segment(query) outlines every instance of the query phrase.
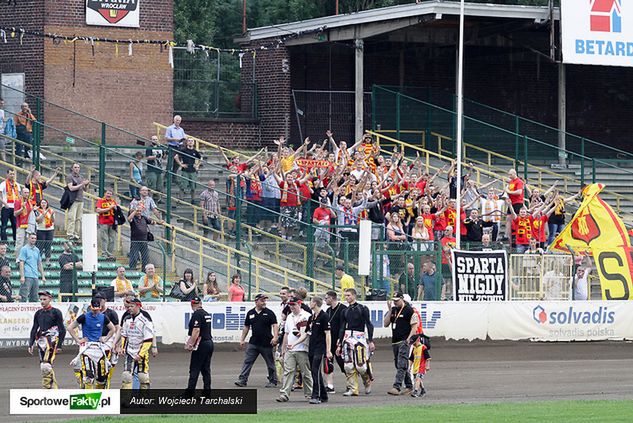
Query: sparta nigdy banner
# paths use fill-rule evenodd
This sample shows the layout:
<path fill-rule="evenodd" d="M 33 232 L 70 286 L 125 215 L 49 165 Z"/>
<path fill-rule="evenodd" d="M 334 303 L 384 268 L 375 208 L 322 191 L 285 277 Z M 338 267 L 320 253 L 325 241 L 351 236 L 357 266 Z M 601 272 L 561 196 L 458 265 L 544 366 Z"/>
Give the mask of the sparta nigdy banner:
<path fill-rule="evenodd" d="M 563 63 L 598 65 L 623 66 L 633 66 L 633 3 L 629 0 L 561 0 L 561 22 Z"/>
<path fill-rule="evenodd" d="M 452 250 L 452 272 L 454 301 L 503 301 L 508 300 L 507 275 L 507 256 L 505 250 L 480 252 Z"/>
<path fill-rule="evenodd" d="M 140 0 L 86 0 L 86 25 L 129 27 L 138 28 L 140 25 Z"/>
<path fill-rule="evenodd" d="M 592 254 L 601 282 L 602 295 L 604 300 L 633 300 L 633 258 L 630 252 L 630 239 L 624 223 L 608 204 L 597 195 L 604 189 L 604 184 L 590 184 L 583 191 L 584 200 L 576 213 L 569 223 L 548 248 L 554 251 L 568 251 L 569 246 L 577 252 L 586 252 Z"/>

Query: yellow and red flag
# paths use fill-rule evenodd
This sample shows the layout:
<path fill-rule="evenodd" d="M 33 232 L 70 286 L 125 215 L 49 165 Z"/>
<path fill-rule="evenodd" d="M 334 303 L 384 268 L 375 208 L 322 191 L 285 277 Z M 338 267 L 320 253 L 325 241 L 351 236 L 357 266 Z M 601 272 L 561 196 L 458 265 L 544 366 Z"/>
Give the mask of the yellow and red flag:
<path fill-rule="evenodd" d="M 606 202 L 597 195 L 604 189 L 604 184 L 590 184 L 583 191 L 583 201 L 580 207 L 570 222 L 550 245 L 549 250 L 569 252 L 568 246 L 577 252 L 590 253 L 594 258 L 600 279 L 603 299 L 608 300 L 622 299 L 627 300 L 633 299 L 633 260 L 629 234 L 624 224 L 620 218 Z"/>

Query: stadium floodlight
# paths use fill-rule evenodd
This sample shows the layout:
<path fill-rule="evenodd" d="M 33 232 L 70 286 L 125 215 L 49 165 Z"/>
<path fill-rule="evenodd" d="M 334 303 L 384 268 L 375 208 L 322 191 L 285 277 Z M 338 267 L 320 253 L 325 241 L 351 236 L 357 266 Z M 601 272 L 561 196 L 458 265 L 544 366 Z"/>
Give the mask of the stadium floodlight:
<path fill-rule="evenodd" d="M 461 193 L 462 186 L 461 181 L 462 173 L 461 169 L 462 163 L 462 147 L 463 125 L 463 60 L 464 38 L 464 0 L 460 0 L 459 38 L 458 49 L 457 90 L 456 94 L 457 100 L 457 115 L 456 146 L 456 184 L 457 188 L 456 197 L 455 235 L 456 243 L 456 248 L 460 250 L 461 242 L 461 212 L 462 208 L 461 203 L 462 198 Z"/>

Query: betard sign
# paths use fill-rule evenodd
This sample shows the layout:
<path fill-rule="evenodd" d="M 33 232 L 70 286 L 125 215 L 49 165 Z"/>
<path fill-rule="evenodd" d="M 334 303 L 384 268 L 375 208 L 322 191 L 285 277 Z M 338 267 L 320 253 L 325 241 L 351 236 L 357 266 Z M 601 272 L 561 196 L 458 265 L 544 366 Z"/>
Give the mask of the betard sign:
<path fill-rule="evenodd" d="M 561 18 L 563 63 L 616 66 L 633 66 L 633 2 L 629 0 L 561 0 Z"/>

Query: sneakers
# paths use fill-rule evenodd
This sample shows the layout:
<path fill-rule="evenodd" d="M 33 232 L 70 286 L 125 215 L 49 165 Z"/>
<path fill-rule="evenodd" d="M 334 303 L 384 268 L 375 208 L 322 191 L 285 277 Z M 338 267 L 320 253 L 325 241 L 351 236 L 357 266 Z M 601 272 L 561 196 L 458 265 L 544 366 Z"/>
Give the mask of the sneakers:
<path fill-rule="evenodd" d="M 317 398 L 312 398 L 309 400 L 309 404 L 321 404 L 321 400 Z"/>
<path fill-rule="evenodd" d="M 276 397 L 276 401 L 281 403 L 282 402 L 288 402 L 289 400 L 288 396 L 284 395 L 280 395 L 277 399 Z"/>
<path fill-rule="evenodd" d="M 416 391 L 418 390 L 413 390 L 410 394 L 410 396 L 416 398 L 421 396 L 420 392 Z"/>
<path fill-rule="evenodd" d="M 354 396 L 358 396 L 358 393 L 354 393 L 352 390 L 348 390 L 341 395 L 348 397 Z"/>
<path fill-rule="evenodd" d="M 234 381 L 234 385 L 240 387 L 246 387 L 248 383 L 240 381 L 239 380 L 235 382 Z"/>
<path fill-rule="evenodd" d="M 386 393 L 390 395 L 396 396 L 400 395 L 400 390 L 399 390 L 396 388 L 392 388 Z"/>
<path fill-rule="evenodd" d="M 371 382 L 365 386 L 365 394 L 367 395 L 371 394 L 372 390 L 372 384 Z"/>
<path fill-rule="evenodd" d="M 330 386 L 326 387 L 326 392 L 329 394 L 335 394 L 336 392 L 334 388 L 335 387 L 328 387 Z"/>
<path fill-rule="evenodd" d="M 402 392 L 401 390 L 401 395 L 407 395 L 411 393 L 412 393 L 413 390 L 410 388 L 405 388 Z"/>
<path fill-rule="evenodd" d="M 269 382 L 265 385 L 265 388 L 275 388 L 277 387 L 277 383 Z"/>

